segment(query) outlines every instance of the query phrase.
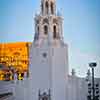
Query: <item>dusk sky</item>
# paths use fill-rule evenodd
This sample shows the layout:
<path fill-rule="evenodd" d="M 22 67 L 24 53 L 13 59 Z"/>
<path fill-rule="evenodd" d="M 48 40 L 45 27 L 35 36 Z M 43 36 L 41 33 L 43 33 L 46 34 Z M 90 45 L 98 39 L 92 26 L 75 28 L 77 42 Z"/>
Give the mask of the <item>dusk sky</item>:
<path fill-rule="evenodd" d="M 64 19 L 64 23 L 63 25 L 64 33 L 63 31 L 65 43 L 67 43 L 69 47 L 69 65 L 70 73 L 72 68 L 73 68 L 76 70 L 76 74 L 80 76 L 86 76 L 87 69 L 89 68 L 88 65 L 88 63 L 92 61 L 96 61 L 98 65 L 96 69 L 95 67 L 95 73 L 97 77 L 100 77 L 100 0 L 56 0 L 57 4 L 57 8 L 61 13 Z M 35 13 L 39 13 L 40 9 L 40 1 L 42 0 L 0 0 L 0 43 L 10 42 L 27 41 L 33 41 L 34 33 L 34 19 Z"/>

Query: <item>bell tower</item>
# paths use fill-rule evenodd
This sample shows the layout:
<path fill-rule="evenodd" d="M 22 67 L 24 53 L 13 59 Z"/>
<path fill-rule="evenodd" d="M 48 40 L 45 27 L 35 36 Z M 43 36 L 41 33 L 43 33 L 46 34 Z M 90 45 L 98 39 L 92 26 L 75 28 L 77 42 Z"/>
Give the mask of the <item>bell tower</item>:
<path fill-rule="evenodd" d="M 41 0 L 41 4 L 40 9 L 41 7 L 40 13 L 35 15 L 35 33 L 34 40 L 30 49 L 30 67 L 29 65 L 30 71 L 30 94 L 30 99 L 28 100 L 38 100 L 40 97 L 40 100 L 44 100 L 44 96 L 46 98 L 45 100 L 64 100 L 68 99 L 66 97 L 66 77 L 68 74 L 68 49 L 67 44 L 64 43 L 63 36 L 63 32 L 62 28 L 63 23 L 63 19 L 61 15 L 57 13 L 56 6 L 56 0 Z M 50 94 L 48 97 L 48 90 L 50 90 Z M 37 95 L 40 93 L 42 95 Z M 41 93 L 39 92 L 40 90 L 41 92 Z"/>
<path fill-rule="evenodd" d="M 55 15 L 56 13 L 56 1 L 54 0 L 41 0 L 41 14 L 44 15 Z"/>
<path fill-rule="evenodd" d="M 34 42 L 38 44 L 44 43 L 43 42 L 44 40 L 48 40 L 46 42 L 52 43 L 57 42 L 55 43 L 59 42 L 59 43 L 63 42 L 63 35 L 62 28 L 63 20 L 61 16 L 57 14 L 56 9 L 56 0 L 41 0 L 41 10 L 40 14 L 36 14 L 35 19 L 35 31 Z"/>

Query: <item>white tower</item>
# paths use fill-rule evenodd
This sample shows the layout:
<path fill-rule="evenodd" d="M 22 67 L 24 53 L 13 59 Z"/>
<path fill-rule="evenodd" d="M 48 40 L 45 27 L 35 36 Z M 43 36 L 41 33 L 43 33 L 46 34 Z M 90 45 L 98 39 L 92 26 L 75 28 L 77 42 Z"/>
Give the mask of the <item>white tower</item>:
<path fill-rule="evenodd" d="M 54 0 L 41 0 L 41 12 L 40 14 L 35 16 L 35 32 L 34 41 L 31 48 L 30 53 L 30 82 L 31 80 L 30 89 L 30 100 L 67 100 L 66 97 L 66 80 L 68 72 L 68 49 L 66 43 L 65 45 L 63 39 L 63 35 L 62 26 L 63 20 L 61 16 L 56 14 L 56 1 Z"/>

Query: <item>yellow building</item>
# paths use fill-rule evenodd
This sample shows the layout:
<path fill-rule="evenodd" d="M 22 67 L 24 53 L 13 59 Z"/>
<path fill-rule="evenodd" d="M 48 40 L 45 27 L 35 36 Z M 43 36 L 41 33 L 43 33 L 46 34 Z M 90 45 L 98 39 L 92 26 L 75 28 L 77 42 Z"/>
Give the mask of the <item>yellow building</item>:
<path fill-rule="evenodd" d="M 11 66 L 15 68 L 17 71 L 22 73 L 26 71 L 27 72 L 28 71 L 29 57 L 29 46 L 32 44 L 29 42 L 17 42 L 15 43 L 4 43 L 0 44 L 0 64 L 2 64 L 7 67 Z"/>

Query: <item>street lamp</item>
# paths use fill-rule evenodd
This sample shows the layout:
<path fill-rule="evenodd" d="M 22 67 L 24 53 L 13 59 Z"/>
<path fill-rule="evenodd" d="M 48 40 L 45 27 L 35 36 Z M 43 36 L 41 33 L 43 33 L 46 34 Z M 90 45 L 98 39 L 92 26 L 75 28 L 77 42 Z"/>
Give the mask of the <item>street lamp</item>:
<path fill-rule="evenodd" d="M 89 65 L 92 69 L 92 97 L 93 99 L 91 100 L 95 100 L 95 91 L 94 84 L 95 86 L 94 81 L 94 69 L 97 65 L 97 63 L 95 62 L 91 62 L 93 63 L 89 63 Z"/>

